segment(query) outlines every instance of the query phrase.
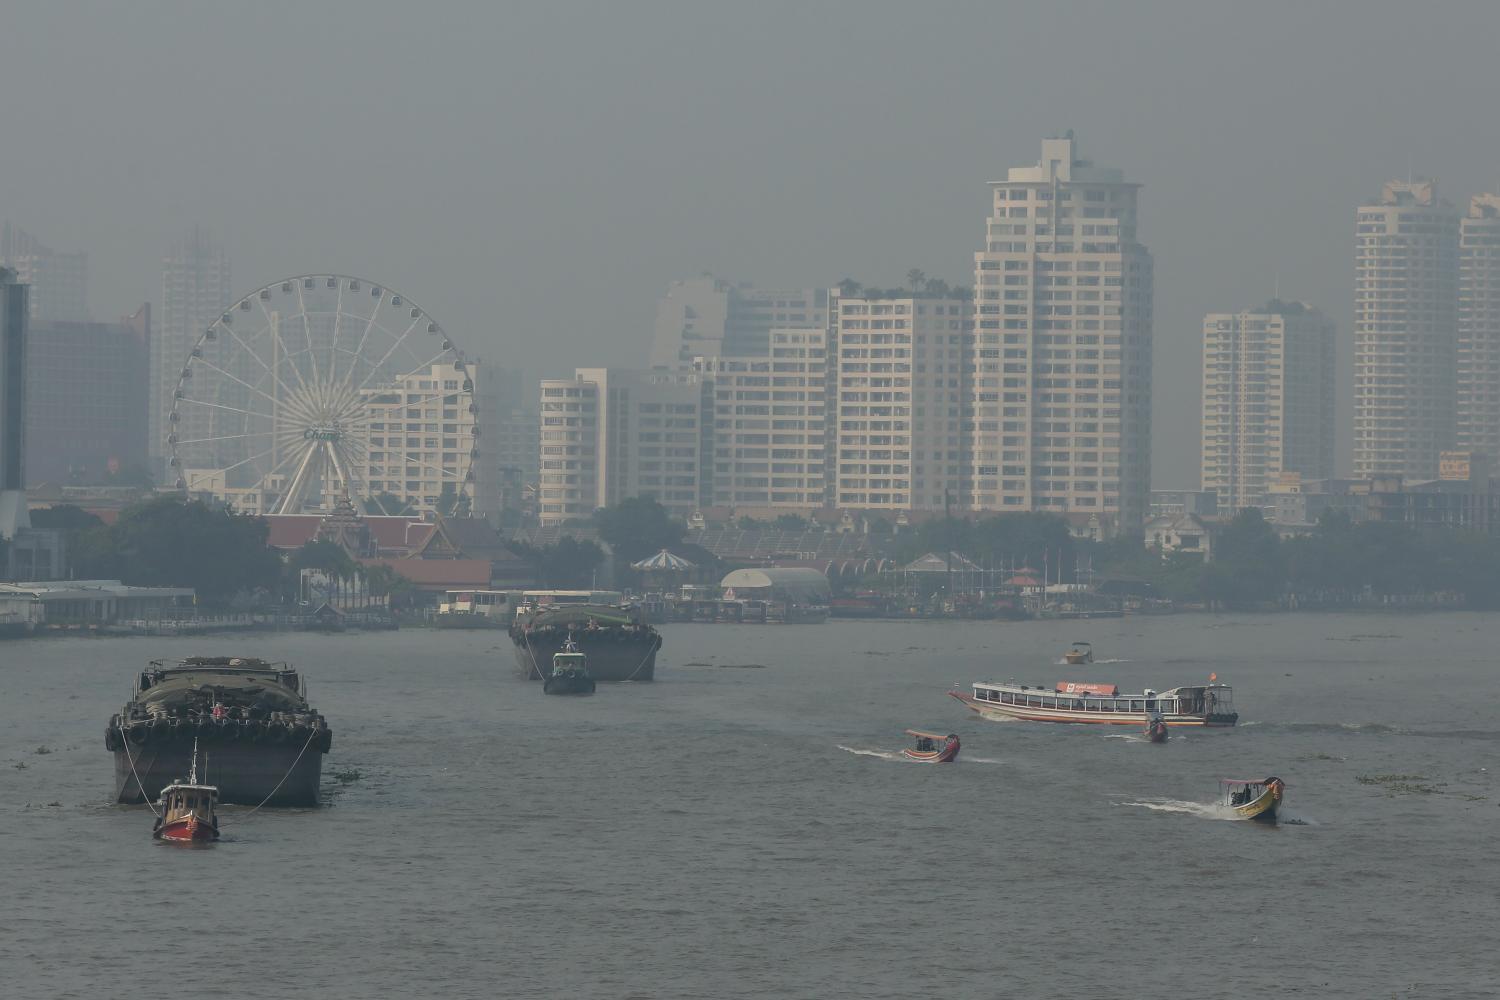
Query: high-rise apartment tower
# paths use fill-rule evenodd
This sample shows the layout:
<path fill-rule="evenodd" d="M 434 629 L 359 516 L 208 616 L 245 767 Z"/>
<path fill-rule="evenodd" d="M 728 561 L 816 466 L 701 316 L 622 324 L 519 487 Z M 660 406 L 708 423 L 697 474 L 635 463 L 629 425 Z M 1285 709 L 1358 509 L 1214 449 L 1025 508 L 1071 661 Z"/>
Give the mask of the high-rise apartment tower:
<path fill-rule="evenodd" d="M 1207 315 L 1203 327 L 1202 434 L 1201 459 L 1202 490 L 1217 493 L 1219 510 L 1229 513 L 1261 505 L 1268 486 L 1283 472 L 1298 472 L 1303 479 L 1324 479 L 1333 475 L 1335 377 L 1334 325 L 1318 311 L 1301 303 L 1273 301 L 1257 311 Z"/>
<path fill-rule="evenodd" d="M 1500 194 L 1483 194 L 1471 198 L 1469 211 L 1460 224 L 1456 387 L 1457 391 L 1456 444 L 1460 450 L 1475 451 L 1487 456 L 1491 468 L 1500 468 Z"/>
<path fill-rule="evenodd" d="M 165 476 L 166 430 L 174 391 L 188 355 L 205 329 L 229 309 L 232 295 L 229 260 L 223 249 L 196 229 L 163 258 L 162 299 L 157 331 L 152 344 L 148 451 L 153 458 L 152 473 Z M 179 429 L 184 438 L 205 436 L 189 424 Z"/>
<path fill-rule="evenodd" d="M 1353 470 L 1357 477 L 1392 475 L 1413 479 L 1437 479 L 1440 453 L 1452 446 L 1455 422 L 1456 324 L 1459 228 L 1458 212 L 1439 198 L 1435 183 L 1427 180 L 1385 183 L 1379 201 L 1357 208 L 1355 261 L 1354 398 Z"/>
<path fill-rule="evenodd" d="M 1152 258 L 1137 235 L 1137 184 L 1125 180 L 1121 171 L 1082 159 L 1072 134 L 1044 140 L 1038 165 L 1010 169 L 1004 181 L 992 182 L 992 206 L 984 249 L 975 254 L 975 327 L 971 354 L 974 401 L 970 451 L 972 467 L 970 506 L 981 510 L 1029 510 L 1096 515 L 1109 531 L 1139 532 L 1149 498 L 1152 340 Z"/>

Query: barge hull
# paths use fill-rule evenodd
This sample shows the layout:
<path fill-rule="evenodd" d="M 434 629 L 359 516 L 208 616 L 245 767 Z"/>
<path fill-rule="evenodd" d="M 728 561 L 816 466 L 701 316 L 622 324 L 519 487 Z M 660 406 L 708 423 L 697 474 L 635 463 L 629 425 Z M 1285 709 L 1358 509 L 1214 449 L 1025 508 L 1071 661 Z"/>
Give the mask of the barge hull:
<path fill-rule="evenodd" d="M 206 782 L 218 785 L 221 803 L 291 807 L 309 807 L 319 805 L 322 753 L 314 747 L 308 747 L 297 760 L 303 744 L 255 745 L 208 743 L 200 754 Z M 173 740 L 115 751 L 115 800 L 120 803 L 137 804 L 158 799 L 162 788 L 187 774 L 191 764 L 193 742 Z"/>
<path fill-rule="evenodd" d="M 588 673 L 594 680 L 602 682 L 653 681 L 656 656 L 661 644 L 659 635 L 652 635 L 647 641 L 625 642 L 609 640 L 591 641 L 586 632 L 574 633 L 575 640 L 586 655 Z M 553 654 L 562 651 L 566 637 L 559 640 L 529 635 L 513 640 L 517 675 L 524 679 L 545 681 L 550 675 Z"/>

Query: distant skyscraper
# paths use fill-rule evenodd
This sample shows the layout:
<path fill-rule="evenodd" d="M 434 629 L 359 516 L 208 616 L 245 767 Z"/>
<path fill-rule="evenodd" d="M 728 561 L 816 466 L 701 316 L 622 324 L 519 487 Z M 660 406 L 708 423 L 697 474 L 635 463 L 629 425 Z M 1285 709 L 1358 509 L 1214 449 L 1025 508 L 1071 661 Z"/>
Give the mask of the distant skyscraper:
<path fill-rule="evenodd" d="M 82 252 L 59 253 L 46 246 L 37 238 L 6 221 L 0 228 L 0 265 L 8 266 L 16 272 L 18 281 L 31 285 L 29 296 L 30 319 L 34 322 L 86 322 L 89 318 L 87 299 L 87 254 Z"/>
<path fill-rule="evenodd" d="M 0 266 L 0 536 L 11 540 L 19 529 L 30 525 L 23 491 L 25 487 L 25 424 L 26 340 L 28 321 L 28 286 L 17 281 L 15 271 Z M 0 563 L 0 575 L 7 567 Z"/>
<path fill-rule="evenodd" d="M 1492 468 L 1500 468 L 1500 194 L 1484 194 L 1472 197 L 1468 213 L 1460 225 L 1457 337 L 1457 397 L 1456 442 L 1458 449 L 1478 451 L 1487 457 Z"/>
<path fill-rule="evenodd" d="M 650 365 L 658 369 L 691 368 L 694 358 L 742 355 L 763 355 L 769 346 L 769 330 L 795 328 L 826 329 L 828 314 L 828 294 L 823 288 L 782 291 L 755 289 L 747 285 L 735 285 L 723 279 L 708 276 L 673 282 L 659 302 Z"/>
<path fill-rule="evenodd" d="M 134 314 L 115 323 L 39 322 L 32 324 L 28 340 L 26 424 L 27 428 L 28 479 L 34 484 L 44 482 L 65 483 L 77 476 L 96 483 L 109 473 L 144 466 L 147 460 L 147 433 L 142 417 L 146 410 L 149 379 L 150 305 L 144 305 Z"/>
<path fill-rule="evenodd" d="M 1432 181 L 1385 183 L 1379 201 L 1357 208 L 1355 275 L 1354 468 L 1355 476 L 1394 475 L 1415 479 L 1437 479 L 1440 453 L 1452 446 L 1455 420 L 1456 321 L 1459 227 L 1458 213 L 1440 198 Z"/>
<path fill-rule="evenodd" d="M 746 511 L 811 510 L 825 505 L 825 454 L 828 419 L 825 409 L 828 360 L 826 331 L 805 329 L 772 329 L 769 349 L 760 356 L 698 357 L 693 367 L 713 382 L 713 451 L 712 504 Z"/>
<path fill-rule="evenodd" d="M 1044 141 L 1038 165 L 1009 169 L 1006 181 L 992 182 L 993 202 L 984 250 L 975 254 L 975 334 L 973 339 L 972 508 L 1004 511 L 1029 510 L 1095 515 L 1122 531 L 1139 532 L 1149 498 L 1152 340 L 1152 257 L 1137 238 L 1137 184 L 1126 181 L 1119 169 L 1099 167 L 1080 157 L 1072 133 Z"/>
<path fill-rule="evenodd" d="M 835 481 L 834 504 L 842 510 L 944 510 L 946 492 L 952 492 L 952 502 L 962 508 L 968 469 L 964 460 L 963 416 L 970 396 L 965 343 L 971 304 L 958 298 L 837 296 L 835 302 L 837 348 L 834 411 L 828 422 L 835 447 L 829 461 Z"/>
<path fill-rule="evenodd" d="M 1217 493 L 1218 509 L 1229 513 L 1261 505 L 1267 489 L 1282 472 L 1298 472 L 1303 479 L 1323 479 L 1333 476 L 1335 373 L 1333 324 L 1319 312 L 1303 304 L 1273 301 L 1259 311 L 1207 315 L 1203 327 L 1202 437 L 1201 456 L 1202 490 Z"/>
<path fill-rule="evenodd" d="M 167 418 L 172 406 L 172 396 L 189 353 L 203 331 L 230 307 L 232 293 L 229 261 L 224 250 L 199 231 L 195 230 L 163 258 L 162 301 L 157 333 L 152 343 L 149 426 L 149 450 L 153 459 L 151 472 L 161 478 L 165 472 Z M 200 428 L 185 426 L 179 429 L 184 438 L 203 436 Z M 158 479 L 170 483 L 171 478 Z"/>
<path fill-rule="evenodd" d="M 700 373 L 579 368 L 572 379 L 541 380 L 541 421 L 540 520 L 543 525 L 559 524 L 571 518 L 589 516 L 596 509 L 635 496 L 652 497 L 673 513 L 685 517 L 702 507 L 711 493 L 712 401 L 707 392 L 711 384 Z"/>

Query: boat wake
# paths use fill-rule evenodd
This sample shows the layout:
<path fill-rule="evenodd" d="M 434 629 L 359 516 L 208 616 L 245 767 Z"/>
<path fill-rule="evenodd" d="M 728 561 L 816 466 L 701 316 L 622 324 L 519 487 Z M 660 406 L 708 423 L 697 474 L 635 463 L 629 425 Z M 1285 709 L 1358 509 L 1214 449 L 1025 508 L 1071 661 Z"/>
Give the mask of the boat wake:
<path fill-rule="evenodd" d="M 924 763 L 921 761 L 915 761 L 901 753 L 871 749 L 864 749 L 841 745 L 836 745 L 839 749 L 858 756 L 864 756 L 907 763 Z M 975 757 L 962 755 L 953 763 L 1001 764 L 1005 762 L 997 759 Z"/>
<path fill-rule="evenodd" d="M 1233 810 L 1215 803 L 1206 803 L 1169 799 L 1153 799 L 1149 800 L 1119 803 L 1124 806 L 1142 808 L 1153 811 L 1191 815 L 1199 818 L 1215 820 L 1233 820 L 1237 819 Z"/>
<path fill-rule="evenodd" d="M 1108 739 L 1122 740 L 1133 743 L 1150 744 L 1150 740 L 1142 734 L 1132 733 L 1104 733 L 1101 738 Z M 1170 742 L 1186 741 L 1188 737 L 1184 735 L 1174 733 L 1170 735 Z"/>
<path fill-rule="evenodd" d="M 1073 666 L 1086 666 L 1115 664 L 1133 662 L 1127 658 L 1099 658 L 1084 664 L 1076 664 Z M 1065 659 L 1054 661 L 1054 665 L 1063 666 L 1069 665 Z"/>
<path fill-rule="evenodd" d="M 855 755 L 862 756 L 874 757 L 882 759 L 899 761 L 909 759 L 899 753 L 877 750 L 862 749 L 841 745 L 837 748 Z"/>

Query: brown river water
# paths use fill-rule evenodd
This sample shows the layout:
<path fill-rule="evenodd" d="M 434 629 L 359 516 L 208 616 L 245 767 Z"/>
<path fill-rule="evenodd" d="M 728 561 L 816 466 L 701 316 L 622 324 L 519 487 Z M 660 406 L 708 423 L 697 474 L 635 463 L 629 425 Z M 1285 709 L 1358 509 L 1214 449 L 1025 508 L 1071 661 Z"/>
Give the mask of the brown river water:
<path fill-rule="evenodd" d="M 447 632 L 144 639 L 47 638 L 0 643 L 0 998 L 729 997 L 1493 997 L 1500 994 L 1500 680 L 1496 615 L 1193 615 L 1070 623 L 833 622 L 822 626 L 667 626 L 655 683 L 604 686 L 590 698 L 550 698 L 515 676 L 504 633 Z M 102 733 L 149 657 L 255 655 L 296 663 L 336 735 L 324 767 L 325 805 L 302 811 L 223 809 L 224 840 L 206 849 L 181 849 L 152 842 L 149 810 L 110 804 L 112 764 Z M 982 721 L 943 692 L 976 679 L 1113 681 L 1126 691 L 1204 682 L 1211 671 L 1234 686 L 1241 726 L 1146 744 L 1128 730 Z M 1220 776 L 1285 778 L 1287 823 L 1276 827 L 1225 821 L 1213 805 Z M 960 734 L 964 746 L 956 765 L 920 765 L 897 758 L 907 726 Z M 1070 640 L 1091 640 L 1100 661 L 1083 668 L 1057 664 Z"/>

